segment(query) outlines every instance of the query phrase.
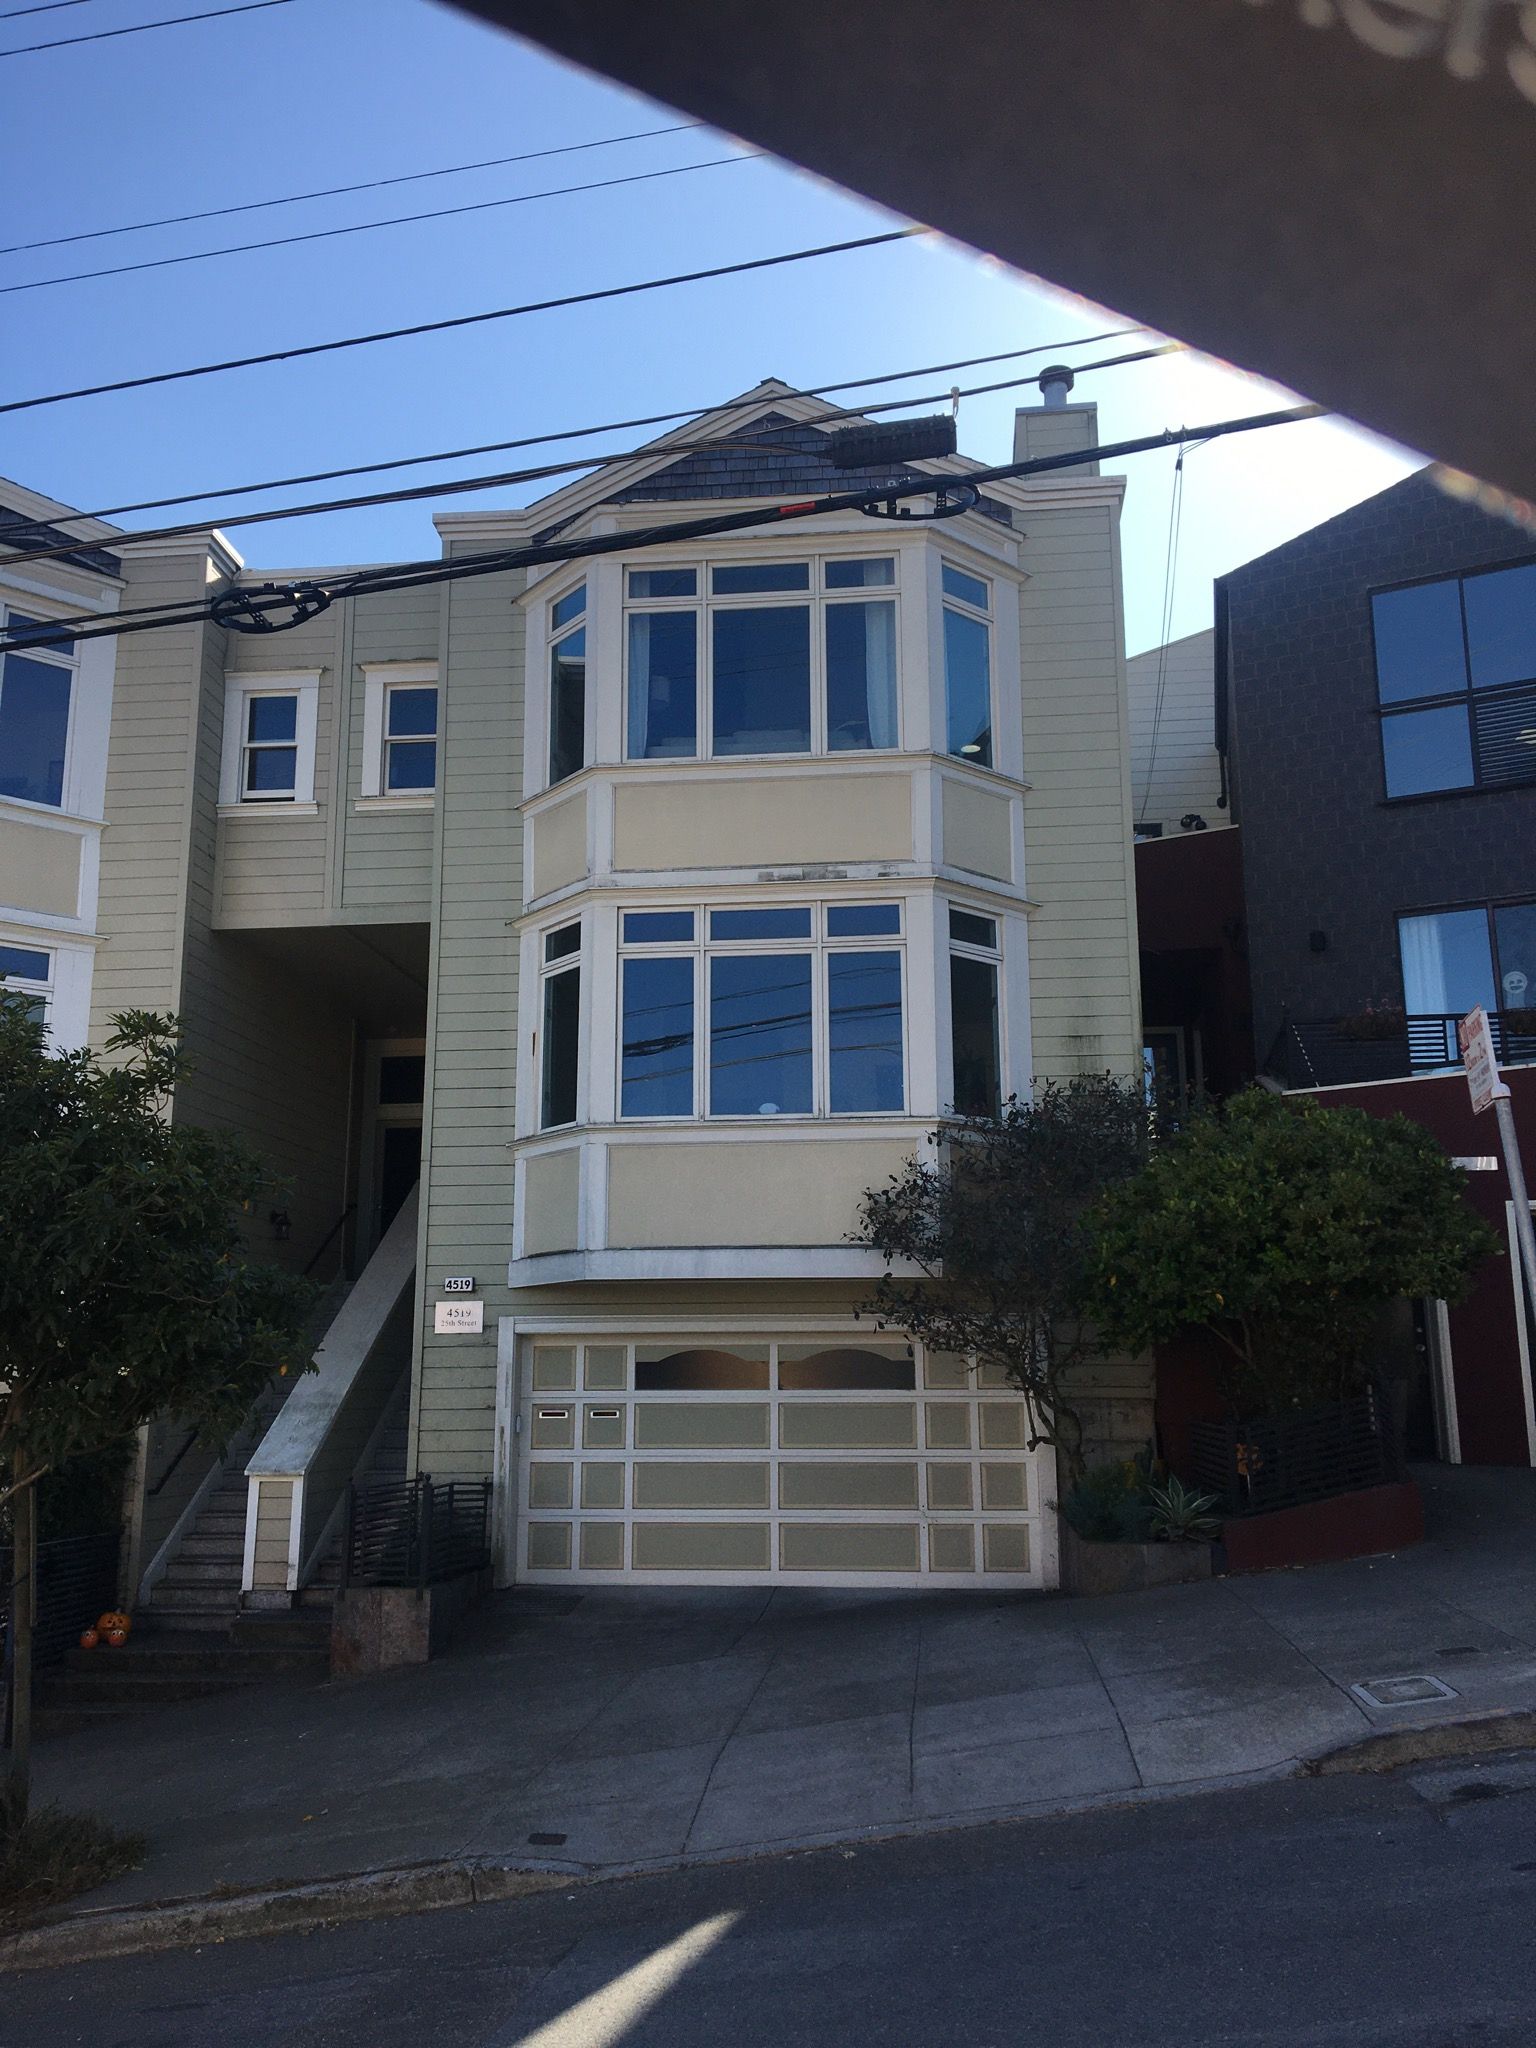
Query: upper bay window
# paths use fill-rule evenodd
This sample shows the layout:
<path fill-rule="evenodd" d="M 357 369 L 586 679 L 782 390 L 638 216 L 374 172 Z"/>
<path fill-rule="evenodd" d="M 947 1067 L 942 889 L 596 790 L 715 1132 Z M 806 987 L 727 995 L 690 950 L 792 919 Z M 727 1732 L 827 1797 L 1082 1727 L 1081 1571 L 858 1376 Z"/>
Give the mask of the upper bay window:
<path fill-rule="evenodd" d="M 76 670 L 76 643 L 71 640 L 37 644 L 33 649 L 6 652 L 0 659 L 0 797 L 62 808 L 72 695 Z M 6 633 L 14 635 L 29 628 L 47 628 L 48 620 L 8 610 L 3 620 Z"/>
<path fill-rule="evenodd" d="M 873 557 L 732 563 L 629 569 L 626 586 L 626 754 L 629 760 L 810 754 L 895 748 L 898 744 L 895 558 Z"/>
<path fill-rule="evenodd" d="M 987 582 L 946 560 L 941 567 L 946 716 L 946 751 L 976 765 L 989 766 L 993 763 L 991 671 L 991 589 Z"/>
<path fill-rule="evenodd" d="M 584 580 L 561 595 L 550 605 L 549 781 L 552 785 L 578 772 L 584 766 L 586 718 L 586 625 L 587 587 Z"/>
<path fill-rule="evenodd" d="M 1372 606 L 1386 792 L 1389 798 L 1475 788 L 1508 786 L 1536 781 L 1536 562 L 1376 592 Z"/>
<path fill-rule="evenodd" d="M 890 1114 L 905 1108 L 902 920 L 898 903 L 780 906 L 623 912 L 620 931 L 620 1113 L 625 1117 L 740 1117 Z"/>

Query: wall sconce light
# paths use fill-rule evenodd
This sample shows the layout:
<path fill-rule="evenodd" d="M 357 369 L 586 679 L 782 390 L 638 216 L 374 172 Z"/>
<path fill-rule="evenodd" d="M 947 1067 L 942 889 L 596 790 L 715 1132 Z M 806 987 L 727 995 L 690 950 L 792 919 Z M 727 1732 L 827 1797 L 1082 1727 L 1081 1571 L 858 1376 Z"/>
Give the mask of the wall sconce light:
<path fill-rule="evenodd" d="M 273 1209 L 268 1212 L 274 1239 L 280 1242 L 289 1240 L 291 1233 L 291 1219 L 286 1209 Z"/>

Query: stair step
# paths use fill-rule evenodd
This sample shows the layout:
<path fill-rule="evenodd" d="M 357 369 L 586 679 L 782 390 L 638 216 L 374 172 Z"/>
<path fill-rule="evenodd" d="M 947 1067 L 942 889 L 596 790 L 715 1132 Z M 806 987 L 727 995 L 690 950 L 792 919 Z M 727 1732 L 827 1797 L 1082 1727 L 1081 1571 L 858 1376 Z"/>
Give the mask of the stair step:
<path fill-rule="evenodd" d="M 200 1524 L 183 1541 L 177 1553 L 177 1562 L 189 1558 L 228 1560 L 238 1570 L 243 1560 L 243 1533 L 207 1530 Z"/>
<path fill-rule="evenodd" d="M 179 1555 L 167 1568 L 154 1589 L 155 1593 L 168 1588 L 215 1587 L 231 1587 L 239 1591 L 241 1576 L 240 1560 L 226 1555 L 210 1558 L 187 1557 Z"/>
<path fill-rule="evenodd" d="M 232 1587 L 223 1590 L 203 1584 L 185 1585 L 173 1584 L 163 1578 L 152 1591 L 149 1604 L 154 1613 L 178 1611 L 223 1618 L 226 1623 L 238 1600 L 239 1587 L 237 1578 Z"/>
<path fill-rule="evenodd" d="M 107 1653 L 72 1650 L 66 1656 L 61 1671 L 91 1686 L 100 1673 L 103 1681 L 131 1682 L 143 1677 L 173 1683 L 221 1680 L 228 1684 L 256 1683 L 273 1676 L 322 1672 L 328 1644 L 328 1627 L 317 1631 L 311 1622 L 296 1630 L 284 1615 L 270 1631 L 262 1626 L 254 1635 L 187 1631 L 133 1637 L 122 1650 Z"/>

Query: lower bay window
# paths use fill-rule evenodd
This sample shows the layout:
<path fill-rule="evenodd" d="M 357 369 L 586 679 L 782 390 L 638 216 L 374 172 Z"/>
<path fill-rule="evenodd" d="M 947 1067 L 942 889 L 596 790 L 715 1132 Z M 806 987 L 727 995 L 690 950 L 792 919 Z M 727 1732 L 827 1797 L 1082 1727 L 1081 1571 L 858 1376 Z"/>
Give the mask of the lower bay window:
<path fill-rule="evenodd" d="M 40 1023 L 46 1022 L 53 981 L 53 957 L 48 951 L 0 942 L 0 1000 L 17 1005 L 31 1018 Z"/>
<path fill-rule="evenodd" d="M 540 1072 L 540 1128 L 548 1129 L 577 1121 L 580 1047 L 581 926 L 574 922 L 545 934 L 542 943 L 542 980 Z"/>
<path fill-rule="evenodd" d="M 900 1114 L 906 1106 L 902 917 L 897 903 L 628 911 L 620 916 L 620 1113 L 622 1117 L 740 1117 Z"/>
<path fill-rule="evenodd" d="M 999 950 L 997 920 L 951 905 L 949 911 L 951 1022 L 952 1047 L 952 1108 L 959 1115 L 994 1116 L 1001 1107 L 999 1008 Z"/>

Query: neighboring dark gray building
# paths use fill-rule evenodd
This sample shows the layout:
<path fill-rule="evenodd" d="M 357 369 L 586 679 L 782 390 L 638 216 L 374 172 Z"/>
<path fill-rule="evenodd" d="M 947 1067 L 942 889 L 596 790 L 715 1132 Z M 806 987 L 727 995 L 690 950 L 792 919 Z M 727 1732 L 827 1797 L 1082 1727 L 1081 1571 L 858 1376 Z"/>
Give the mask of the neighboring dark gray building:
<path fill-rule="evenodd" d="M 1457 1058 L 1453 1019 L 1480 1001 L 1495 1015 L 1505 1060 L 1536 1060 L 1536 537 L 1447 494 L 1423 471 L 1219 580 L 1217 587 L 1217 740 L 1229 768 L 1234 821 L 1240 824 L 1257 1064 L 1303 1087 L 1425 1072 Z"/>

